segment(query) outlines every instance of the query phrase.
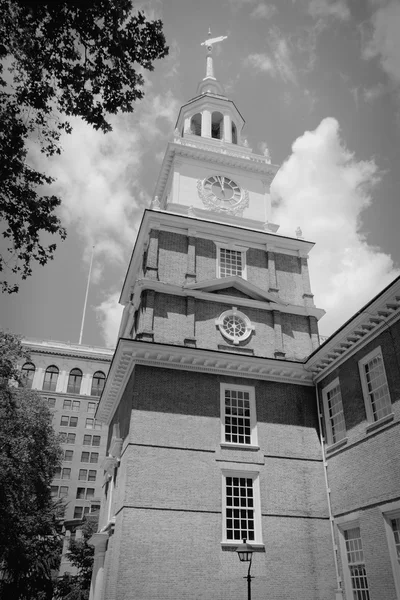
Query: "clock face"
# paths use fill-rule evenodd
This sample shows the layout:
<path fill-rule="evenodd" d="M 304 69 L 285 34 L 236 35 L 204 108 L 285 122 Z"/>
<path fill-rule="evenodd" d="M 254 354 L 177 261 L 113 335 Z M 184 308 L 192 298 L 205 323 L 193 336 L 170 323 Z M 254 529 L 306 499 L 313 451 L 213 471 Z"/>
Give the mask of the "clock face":
<path fill-rule="evenodd" d="M 204 193 L 218 205 L 222 208 L 226 208 L 233 207 L 242 200 L 242 191 L 238 184 L 226 176 L 220 175 L 209 176 L 203 183 Z"/>

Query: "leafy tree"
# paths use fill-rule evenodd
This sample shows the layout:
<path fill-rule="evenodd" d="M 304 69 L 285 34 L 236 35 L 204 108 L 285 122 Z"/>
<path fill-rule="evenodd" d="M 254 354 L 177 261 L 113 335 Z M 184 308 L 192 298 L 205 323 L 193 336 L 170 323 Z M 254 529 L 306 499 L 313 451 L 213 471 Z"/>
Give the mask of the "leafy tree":
<path fill-rule="evenodd" d="M 60 447 L 51 424 L 50 412 L 38 394 L 22 387 L 18 388 L 7 380 L 7 374 L 15 375 L 17 358 L 26 358 L 19 339 L 9 334 L 0 333 L 1 350 L 0 357 L 0 372 L 4 375 L 0 380 L 0 586 L 0 597 L 4 600 L 26 600 L 34 598 L 38 600 L 50 600 L 53 594 L 52 571 L 57 568 L 62 542 L 58 530 L 64 507 L 51 499 L 50 484 L 60 460 Z M 7 341 L 10 351 L 7 355 Z"/>
<path fill-rule="evenodd" d="M 56 596 L 58 599 L 71 600 L 88 600 L 89 596 L 94 558 L 94 547 L 88 544 L 88 541 L 97 530 L 98 520 L 98 516 L 90 515 L 84 521 L 82 527 L 82 537 L 80 538 L 71 540 L 67 556 L 72 565 L 77 568 L 77 575 L 66 574 L 58 581 Z"/>
<path fill-rule="evenodd" d="M 132 0 L 0 0 L 0 135 L 0 147 L 2 166 L 0 170 L 0 216 L 6 224 L 3 234 L 8 243 L 6 256 L 0 256 L 0 272 L 7 269 L 25 279 L 32 273 L 32 260 L 44 265 L 54 254 L 56 244 L 44 245 L 41 240 L 43 234 L 59 234 L 63 240 L 67 234 L 55 212 L 61 201 L 57 196 L 43 194 L 43 185 L 47 190 L 54 179 L 30 166 L 27 149 L 32 142 L 39 144 L 42 153 L 47 157 L 60 153 L 60 137 L 63 132 L 72 132 L 67 117 L 80 117 L 96 129 L 106 132 L 112 130 L 108 116 L 120 112 L 132 112 L 134 102 L 143 97 L 143 69 L 153 70 L 153 61 L 168 54 L 160 20 L 149 21 L 141 11 L 134 12 Z M 18 284 L 11 284 L 4 280 L 1 289 L 10 293 L 18 291 Z"/>

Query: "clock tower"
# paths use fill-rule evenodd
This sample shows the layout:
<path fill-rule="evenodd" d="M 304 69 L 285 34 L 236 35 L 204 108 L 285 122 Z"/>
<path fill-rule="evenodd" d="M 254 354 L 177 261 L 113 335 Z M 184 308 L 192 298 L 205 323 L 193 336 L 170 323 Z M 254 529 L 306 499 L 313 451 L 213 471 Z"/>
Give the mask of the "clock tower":
<path fill-rule="evenodd" d="M 306 260 L 314 244 L 299 237 L 280 237 L 271 212 L 270 185 L 278 169 L 264 156 L 253 153 L 243 134 L 244 118 L 214 75 L 212 46 L 225 38 L 209 38 L 203 43 L 207 50 L 206 76 L 199 83 L 195 97 L 181 107 L 172 140 L 168 144 L 150 209 L 145 210 L 119 301 L 124 305 L 117 348 L 96 417 L 109 424 L 108 456 L 104 464 L 105 480 L 99 531 L 93 538 L 96 554 L 91 597 L 95 600 L 186 600 L 235 599 L 243 598 L 243 584 L 235 549 L 245 537 L 256 549 L 254 598 L 278 597 L 282 571 L 293 574 L 282 598 L 326 600 L 334 586 L 327 499 L 313 490 L 324 487 L 312 375 L 304 368 L 304 359 L 319 345 L 317 321 L 325 312 L 314 305 Z M 315 544 L 325 543 L 327 550 L 314 555 Z"/>

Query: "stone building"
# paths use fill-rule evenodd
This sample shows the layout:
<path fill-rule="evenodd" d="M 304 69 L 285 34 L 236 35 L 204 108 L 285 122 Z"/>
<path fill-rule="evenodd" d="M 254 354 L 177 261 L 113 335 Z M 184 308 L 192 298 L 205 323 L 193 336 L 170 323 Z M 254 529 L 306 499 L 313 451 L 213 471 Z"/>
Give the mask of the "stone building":
<path fill-rule="evenodd" d="M 396 405 L 399 374 L 387 327 L 398 318 L 398 298 L 367 309 L 364 323 L 359 314 L 320 347 L 317 322 L 325 312 L 314 304 L 306 259 L 313 246 L 298 233 L 293 237 L 280 236 L 272 217 L 269 186 L 278 169 L 249 148 L 243 136 L 243 118 L 214 75 L 210 50 L 206 76 L 199 84 L 196 96 L 180 109 L 173 141 L 168 144 L 151 208 L 144 213 L 121 294 L 124 307 L 117 347 L 96 416 L 109 426 L 104 486 L 98 533 L 94 534 L 95 558 L 91 595 L 92 600 L 238 600 L 244 598 L 246 569 L 239 563 L 235 550 L 244 538 L 254 547 L 252 599 L 297 600 L 399 600 L 397 584 L 399 536 L 397 512 L 400 495 Z M 387 359 L 393 372 L 385 399 L 365 413 L 361 390 L 371 398 L 377 391 L 367 383 L 370 370 L 379 370 Z M 381 358 L 372 339 L 382 328 Z M 365 370 L 350 374 L 349 368 L 360 363 Z M 377 463 L 372 467 L 368 452 L 375 453 Z M 370 477 L 377 477 L 372 491 Z"/>
<path fill-rule="evenodd" d="M 67 538 L 75 532 L 76 525 L 86 514 L 99 510 L 103 479 L 101 464 L 104 459 L 107 434 L 107 429 L 95 416 L 100 396 L 102 392 L 113 354 L 113 350 L 54 341 L 23 339 L 23 346 L 30 352 L 30 360 L 21 365 L 25 385 L 40 392 L 52 412 L 54 429 L 60 435 L 63 451 L 63 461 L 52 483 L 52 495 L 56 498 L 63 498 L 66 504 L 65 519 Z M 60 574 L 67 570 L 71 571 L 71 567 L 63 556 Z"/>

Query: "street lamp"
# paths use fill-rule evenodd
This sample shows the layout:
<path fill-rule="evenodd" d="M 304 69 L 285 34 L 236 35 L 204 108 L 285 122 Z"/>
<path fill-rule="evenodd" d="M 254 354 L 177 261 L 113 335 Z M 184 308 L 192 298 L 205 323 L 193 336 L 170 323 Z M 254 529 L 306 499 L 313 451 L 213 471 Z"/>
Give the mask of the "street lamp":
<path fill-rule="evenodd" d="M 235 549 L 238 554 L 239 560 L 242 562 L 249 562 L 248 573 L 244 578 L 247 579 L 248 595 L 248 600 L 251 600 L 251 581 L 252 577 L 251 577 L 250 573 L 252 562 L 252 557 L 254 549 L 251 545 L 246 543 L 245 537 L 242 544 Z"/>

